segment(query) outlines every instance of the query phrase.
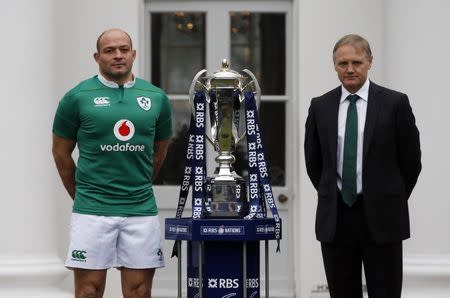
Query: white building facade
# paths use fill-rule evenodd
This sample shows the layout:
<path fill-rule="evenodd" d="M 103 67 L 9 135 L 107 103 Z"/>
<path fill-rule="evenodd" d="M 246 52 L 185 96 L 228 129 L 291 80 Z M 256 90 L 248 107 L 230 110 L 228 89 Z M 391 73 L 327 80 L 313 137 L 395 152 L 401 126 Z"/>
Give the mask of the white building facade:
<path fill-rule="evenodd" d="M 182 67 L 189 64 L 194 71 L 198 59 L 198 70 L 216 71 L 222 58 L 229 58 L 232 65 L 244 66 L 268 76 L 264 58 L 260 63 L 245 65 L 248 49 L 257 56 L 265 55 L 272 68 L 272 80 L 282 78 L 280 85 L 262 96 L 267 110 L 278 111 L 275 116 L 266 111 L 267 119 L 278 119 L 264 140 L 275 149 L 273 164 L 279 165 L 274 191 L 283 220 L 282 253 L 277 255 L 271 246 L 271 297 L 328 298 L 319 244 L 315 239 L 314 230 L 316 194 L 306 174 L 303 155 L 304 126 L 311 97 L 325 93 L 339 84 L 333 68 L 331 54 L 335 42 L 346 33 L 357 33 L 369 39 L 374 56 L 370 77 L 374 82 L 408 94 L 421 133 L 423 170 L 410 202 L 412 237 L 404 243 L 404 298 L 450 298 L 450 237 L 447 230 L 450 225 L 450 201 L 447 197 L 445 168 L 450 165 L 450 139 L 445 131 L 450 128 L 446 111 L 450 106 L 450 91 L 446 88 L 450 83 L 450 39 L 446 36 L 450 28 L 450 2 L 443 0 L 341 0 L 210 1 L 134 0 L 125 1 L 111 0 L 80 1 L 56 0 L 24 1 L 3 0 L 0 4 L 0 27 L 3 50 L 3 70 L 0 74 L 2 90 L 2 131 L 0 163 L 2 170 L 0 184 L 3 215 L 0 219 L 2 238 L 0 249 L 0 297 L 73 297 L 73 277 L 63 264 L 68 240 L 71 200 L 64 190 L 56 171 L 51 154 L 51 127 L 57 103 L 64 93 L 80 81 L 97 73 L 97 65 L 92 57 L 98 35 L 107 28 L 120 27 L 131 34 L 138 55 L 134 68 L 135 75 L 152 81 L 157 80 L 167 90 L 175 112 L 174 127 L 181 126 L 186 115 L 187 93 L 181 79 L 179 84 L 173 78 L 193 78 L 193 73 Z M 163 39 L 158 49 L 154 45 L 154 35 L 167 29 L 163 18 L 174 14 L 181 20 L 188 16 L 203 26 L 195 45 L 177 44 Z M 152 297 L 176 297 L 176 260 L 169 258 L 173 242 L 165 241 L 166 268 L 156 271 Z M 178 186 L 165 184 L 155 186 L 161 221 L 174 215 L 178 197 Z M 232 35 L 246 26 L 248 20 L 269 21 L 269 42 L 260 36 L 242 41 Z M 105 298 L 120 297 L 120 277 L 114 268 L 109 274 Z M 276 25 L 280 25 L 284 38 L 277 35 Z M 176 56 L 180 47 L 187 57 Z M 265 48 L 276 50 L 283 52 L 264 52 Z M 159 78 L 155 74 L 156 66 L 160 68 Z M 281 48 L 272 45 L 282 42 Z"/>

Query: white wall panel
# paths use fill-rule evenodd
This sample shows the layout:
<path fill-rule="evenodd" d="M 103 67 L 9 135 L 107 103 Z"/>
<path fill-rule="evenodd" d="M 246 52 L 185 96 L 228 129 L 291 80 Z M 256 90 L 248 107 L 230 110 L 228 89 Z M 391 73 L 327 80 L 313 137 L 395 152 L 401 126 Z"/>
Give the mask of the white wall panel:
<path fill-rule="evenodd" d="M 2 214 L 0 221 L 2 239 L 0 249 L 0 297 L 37 297 L 37 288 L 44 297 L 71 297 L 59 289 L 60 282 L 67 274 L 62 262 L 57 253 L 58 240 L 54 191 L 56 184 L 56 175 L 51 153 L 51 129 L 53 106 L 51 99 L 55 96 L 54 80 L 55 76 L 54 43 L 55 39 L 54 28 L 54 0 L 30 1 L 19 1 L 7 0 L 0 3 L 0 27 L 2 39 L 2 70 L 0 76 L 2 94 L 0 98 L 2 105 L 1 114 L 2 130 L 0 162 L 1 166 L 0 181 Z"/>
<path fill-rule="evenodd" d="M 450 40 L 447 36 L 450 28 L 449 7 L 448 1 L 432 0 L 426 2 L 417 0 L 409 1 L 395 0 L 397 1 L 385 1 L 386 26 L 390 30 L 385 30 L 386 84 L 406 92 L 409 96 L 421 135 L 423 159 L 423 169 L 415 190 L 410 200 L 412 227 L 412 238 L 407 243 L 407 252 L 415 254 L 450 254 L 450 238 L 446 230 L 450 224 L 448 214 L 450 207 L 450 200 L 448 200 L 448 178 L 445 172 L 450 165 L 450 139 L 447 132 L 450 127 L 448 119 L 448 112 L 450 108 L 449 70 L 450 66 Z"/>
<path fill-rule="evenodd" d="M 448 118 L 450 91 L 449 87 L 450 77 L 448 71 L 450 67 L 450 41 L 447 36 L 450 29 L 449 2 L 444 0 L 432 0 L 428 1 L 384 0 L 385 23 L 384 38 L 385 49 L 385 84 L 408 94 L 421 136 L 423 169 L 415 190 L 409 200 L 412 236 L 405 244 L 405 298 L 422 297 L 426 298 L 443 297 L 450 297 L 450 279 L 449 272 L 450 238 L 448 233 L 450 204 L 447 188 L 448 182 L 446 171 L 450 164 L 450 139 L 447 132 L 450 127 Z"/>

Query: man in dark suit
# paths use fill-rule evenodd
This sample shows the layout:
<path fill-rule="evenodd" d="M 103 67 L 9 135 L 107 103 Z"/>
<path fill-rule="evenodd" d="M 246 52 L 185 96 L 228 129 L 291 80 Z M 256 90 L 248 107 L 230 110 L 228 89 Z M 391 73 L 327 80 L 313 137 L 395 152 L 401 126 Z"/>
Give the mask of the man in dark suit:
<path fill-rule="evenodd" d="M 368 73 L 372 63 L 372 55 L 368 41 L 360 36 L 352 34 L 343 37 L 336 44 L 333 51 L 334 66 L 342 85 L 319 97 L 312 99 L 305 127 L 305 160 L 308 174 L 318 193 L 318 201 L 316 217 L 316 235 L 321 244 L 325 271 L 330 292 L 332 298 L 362 298 L 362 263 L 364 268 L 369 298 L 401 298 L 402 276 L 402 241 L 410 237 L 408 201 L 421 170 L 421 155 L 419 134 L 407 95 L 377 85 L 368 79 Z"/>

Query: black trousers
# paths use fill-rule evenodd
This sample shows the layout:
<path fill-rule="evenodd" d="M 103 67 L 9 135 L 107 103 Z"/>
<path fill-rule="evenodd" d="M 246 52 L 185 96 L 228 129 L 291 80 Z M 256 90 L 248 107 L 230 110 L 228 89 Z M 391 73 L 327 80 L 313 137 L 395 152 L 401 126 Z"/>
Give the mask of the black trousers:
<path fill-rule="evenodd" d="M 357 202 L 351 207 L 344 204 L 340 195 L 338 195 L 338 215 L 335 240 L 330 243 L 321 243 L 324 266 L 331 298 L 362 298 L 362 264 L 364 264 L 364 270 L 369 298 L 400 298 L 402 285 L 402 242 L 378 244 L 371 237 L 366 221 L 362 196 L 358 196 Z"/>

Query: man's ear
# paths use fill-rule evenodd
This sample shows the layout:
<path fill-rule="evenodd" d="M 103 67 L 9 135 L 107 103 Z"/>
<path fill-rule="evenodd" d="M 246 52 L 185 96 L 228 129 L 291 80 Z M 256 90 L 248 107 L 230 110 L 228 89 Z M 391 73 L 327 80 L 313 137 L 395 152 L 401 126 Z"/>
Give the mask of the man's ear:
<path fill-rule="evenodd" d="M 100 54 L 97 52 L 96 51 L 93 55 L 93 58 L 96 60 L 94 61 L 98 61 L 98 59 Z"/>

